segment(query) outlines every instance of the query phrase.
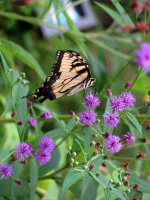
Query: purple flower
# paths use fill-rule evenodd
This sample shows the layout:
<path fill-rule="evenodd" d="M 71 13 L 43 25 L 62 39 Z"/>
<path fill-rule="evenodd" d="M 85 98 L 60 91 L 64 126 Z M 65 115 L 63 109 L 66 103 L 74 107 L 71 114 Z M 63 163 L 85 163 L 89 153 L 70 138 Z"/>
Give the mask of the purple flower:
<path fill-rule="evenodd" d="M 140 47 L 141 49 L 140 50 L 136 50 L 134 53 L 137 57 L 136 63 L 139 65 L 148 72 L 150 72 L 150 44 L 145 42 L 141 44 Z"/>
<path fill-rule="evenodd" d="M 132 133 L 131 135 L 128 131 L 127 134 L 126 134 L 121 137 L 123 137 L 123 141 L 124 139 L 127 144 L 133 143 L 134 140 L 135 142 L 135 139 Z"/>
<path fill-rule="evenodd" d="M 85 96 L 85 102 L 83 103 L 86 107 L 90 109 L 95 108 L 98 106 L 100 106 L 100 101 L 96 93 L 95 97 L 92 92 L 91 90 L 90 93 L 90 94 Z"/>
<path fill-rule="evenodd" d="M 95 124 L 96 120 L 97 114 L 93 111 L 86 110 L 83 112 L 79 113 L 79 119 L 80 123 L 82 123 L 86 125 L 87 127 L 87 125 L 91 127 L 93 124 L 94 122 Z"/>
<path fill-rule="evenodd" d="M 135 107 L 134 106 L 134 104 L 136 101 L 135 97 L 130 93 L 132 92 L 124 92 L 118 97 L 121 98 L 122 98 L 123 106 L 123 108 L 127 110 L 128 108 L 129 110 L 129 106 Z"/>
<path fill-rule="evenodd" d="M 47 151 L 52 152 L 54 150 L 55 146 L 55 144 L 52 138 L 51 137 L 49 138 L 46 136 L 45 136 L 41 138 L 39 142 L 39 147 L 40 151 Z"/>
<path fill-rule="evenodd" d="M 116 118 L 120 116 L 119 115 L 117 112 L 111 113 L 110 114 L 107 110 L 106 114 L 105 114 L 102 116 L 106 119 L 105 124 L 106 125 L 110 127 L 111 128 L 116 127 L 119 122 L 119 119 Z"/>
<path fill-rule="evenodd" d="M 120 111 L 120 113 L 123 109 L 123 105 L 122 98 L 119 97 L 118 100 L 116 96 L 113 96 L 109 99 L 111 100 L 111 104 L 108 105 L 110 106 L 112 110 L 116 111 Z"/>
<path fill-rule="evenodd" d="M 113 135 L 109 135 L 104 141 L 105 147 L 107 151 L 111 154 L 113 154 L 117 152 L 119 152 L 123 145 L 121 145 L 123 144 L 118 142 L 121 140 L 118 136 Z"/>
<path fill-rule="evenodd" d="M 33 150 L 33 149 L 28 143 L 24 142 L 20 143 L 22 144 L 15 145 L 17 146 L 14 148 L 16 151 L 16 156 L 21 159 L 23 160 L 28 158 L 31 153 Z"/>
<path fill-rule="evenodd" d="M 147 181 L 145 182 L 150 183 L 150 173 L 147 178 Z"/>
<path fill-rule="evenodd" d="M 37 121 L 31 117 L 30 116 L 29 123 L 30 125 L 34 127 L 36 126 Z"/>
<path fill-rule="evenodd" d="M 43 113 L 42 118 L 48 119 L 52 118 L 52 115 L 51 117 L 50 112 L 46 111 L 44 111 L 44 115 Z"/>
<path fill-rule="evenodd" d="M 1 178 L 4 174 L 4 179 L 7 179 L 12 175 L 13 171 L 13 166 L 11 165 L 6 166 L 5 162 L 1 163 L 0 164 L 0 176 Z"/>
<path fill-rule="evenodd" d="M 39 152 L 34 154 L 35 160 L 36 158 L 39 165 L 43 165 L 50 161 L 51 157 L 51 156 L 50 152 L 46 151 L 40 151 L 39 149 Z"/>

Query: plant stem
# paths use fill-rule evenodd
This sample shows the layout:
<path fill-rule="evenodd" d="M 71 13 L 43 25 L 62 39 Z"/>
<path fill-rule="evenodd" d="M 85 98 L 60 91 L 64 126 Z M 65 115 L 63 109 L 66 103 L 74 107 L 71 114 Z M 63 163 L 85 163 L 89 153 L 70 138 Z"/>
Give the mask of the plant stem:
<path fill-rule="evenodd" d="M 39 177 L 38 180 L 42 180 L 51 179 L 51 177 L 53 177 L 60 172 L 66 169 L 71 168 L 71 166 L 69 166 L 68 164 L 66 165 L 60 169 L 53 173 L 47 176 Z"/>

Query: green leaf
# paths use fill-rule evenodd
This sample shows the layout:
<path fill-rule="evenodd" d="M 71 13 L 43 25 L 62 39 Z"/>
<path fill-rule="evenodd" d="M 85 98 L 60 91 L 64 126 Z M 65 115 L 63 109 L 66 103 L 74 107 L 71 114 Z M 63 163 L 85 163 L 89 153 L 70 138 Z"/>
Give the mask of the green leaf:
<path fill-rule="evenodd" d="M 100 177 L 97 177 L 96 175 L 89 171 L 89 174 L 99 183 L 105 188 L 112 187 L 112 183 L 111 185 L 109 182 L 103 174 L 102 173 Z M 126 200 L 126 199 L 118 189 L 114 188 L 113 190 L 109 190 L 110 192 L 111 193 L 118 197 L 122 200 Z"/>
<path fill-rule="evenodd" d="M 56 169 L 59 163 L 60 157 L 60 153 L 58 149 L 55 149 L 51 154 L 51 160 L 46 164 L 39 167 L 39 176 L 43 176 L 45 174 L 49 172 L 53 169 L 57 170 Z"/>
<path fill-rule="evenodd" d="M 31 159 L 30 166 L 30 200 L 32 200 L 33 199 L 36 192 L 36 189 L 38 181 L 38 166 L 35 160 L 36 159 Z"/>
<path fill-rule="evenodd" d="M 11 177 L 9 178 L 10 190 L 11 200 L 15 200 L 15 184 L 16 184 L 13 178 Z"/>
<path fill-rule="evenodd" d="M 87 128 L 87 130 L 85 136 L 85 153 L 87 156 L 86 157 L 88 161 L 91 157 L 91 145 L 90 147 L 91 139 L 91 128 Z"/>
<path fill-rule="evenodd" d="M 122 27 L 123 23 L 122 24 L 123 20 L 121 19 L 119 14 L 113 10 L 109 8 L 108 7 L 101 4 L 97 2 L 93 2 L 96 4 L 108 13 L 114 20 L 118 22 L 118 25 L 119 23 Z"/>
<path fill-rule="evenodd" d="M 76 141 L 78 143 L 83 154 L 84 156 L 84 151 L 81 144 L 80 143 L 77 139 L 74 139 L 74 141 Z M 76 134 L 75 133 L 75 135 L 76 135 Z"/>
<path fill-rule="evenodd" d="M 17 185 L 15 182 L 15 187 L 14 191 L 15 189 L 15 194 L 16 196 L 20 196 L 20 197 L 22 196 L 29 195 L 29 186 L 26 179 L 25 182 L 22 178 L 21 180 L 23 180 L 23 184 L 21 185 Z M 9 196 L 11 195 L 9 180 L 0 180 L 0 197 Z"/>
<path fill-rule="evenodd" d="M 130 178 L 130 183 L 135 183 L 139 184 L 138 191 L 142 192 L 143 193 L 149 193 L 150 195 L 150 184 L 138 177 L 136 173 L 130 169 L 127 170 L 131 173 Z"/>
<path fill-rule="evenodd" d="M 80 200 L 89 200 L 94 199 L 92 200 L 96 199 L 97 191 L 97 187 L 98 185 L 96 181 L 87 173 L 86 174 L 83 178 L 82 181 L 82 197 L 81 195 Z"/>
<path fill-rule="evenodd" d="M 73 116 L 70 120 L 66 126 L 66 132 L 71 132 L 76 125 L 76 123 L 75 116 Z"/>
<path fill-rule="evenodd" d="M 65 132 L 65 128 L 63 124 L 59 119 L 54 113 L 51 113 L 51 114 L 61 127 Z"/>
<path fill-rule="evenodd" d="M 120 14 L 124 21 L 127 25 L 130 24 L 132 24 L 134 27 L 134 24 L 129 16 L 125 11 L 123 7 L 118 3 L 115 2 L 115 0 L 111 0 L 114 5 Z"/>
<path fill-rule="evenodd" d="M 51 36 L 51 38 L 54 44 L 56 49 L 59 50 L 68 50 L 72 49 L 68 44 L 62 41 L 62 40 L 55 36 Z"/>
<path fill-rule="evenodd" d="M 111 196 L 109 190 L 108 189 L 104 189 L 104 193 L 105 193 L 106 200 L 111 200 Z"/>
<path fill-rule="evenodd" d="M 140 134 L 142 137 L 142 128 L 138 121 L 134 115 L 128 112 L 125 112 L 125 114 L 128 119 L 131 123 L 132 124 L 133 124 Z"/>
<path fill-rule="evenodd" d="M 80 197 L 81 193 L 81 189 L 75 184 L 73 185 L 68 189 L 77 197 L 78 200 Z"/>
<path fill-rule="evenodd" d="M 23 62 L 30 67 L 35 70 L 41 79 L 45 79 L 46 75 L 45 74 L 41 68 L 38 63 L 33 56 L 20 46 L 10 41 L 2 39 L 1 41 L 0 39 L 0 49 L 3 53 L 5 50 L 5 49 L 9 50 L 10 53 L 18 58 Z"/>
<path fill-rule="evenodd" d="M 12 108 L 12 102 L 11 97 L 12 96 L 8 95 L 5 106 L 5 112 L 6 112 L 10 109 Z"/>
<path fill-rule="evenodd" d="M 10 85 L 12 85 L 12 73 L 11 71 L 8 75 L 7 73 L 10 68 L 9 68 L 5 59 L 1 51 L 0 50 L 0 54 L 2 62 L 6 76 Z"/>
<path fill-rule="evenodd" d="M 71 169 L 66 176 L 64 181 L 63 184 L 62 188 L 61 197 L 63 197 L 65 193 L 68 189 L 69 188 L 80 179 L 83 179 L 81 178 L 85 175 L 85 171 L 77 171 L 73 169 Z"/>

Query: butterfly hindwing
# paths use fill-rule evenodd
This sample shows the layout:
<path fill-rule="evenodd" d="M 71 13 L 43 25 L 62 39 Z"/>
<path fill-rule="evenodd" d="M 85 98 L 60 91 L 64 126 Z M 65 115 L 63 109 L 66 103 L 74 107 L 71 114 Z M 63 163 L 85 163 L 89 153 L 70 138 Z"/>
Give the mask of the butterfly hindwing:
<path fill-rule="evenodd" d="M 59 50 L 56 54 L 57 60 L 54 62 L 53 67 L 52 75 L 48 77 L 45 81 L 45 82 L 41 83 L 41 87 L 37 89 L 35 93 L 33 95 L 35 100 L 36 99 L 42 96 L 44 97 L 39 101 L 42 102 L 46 100 L 46 99 L 53 100 L 60 97 L 70 89 L 71 89 L 67 96 L 69 96 L 81 90 L 91 86 L 95 79 L 91 78 L 91 71 L 89 66 L 86 60 L 78 53 L 70 50 L 64 51 Z"/>

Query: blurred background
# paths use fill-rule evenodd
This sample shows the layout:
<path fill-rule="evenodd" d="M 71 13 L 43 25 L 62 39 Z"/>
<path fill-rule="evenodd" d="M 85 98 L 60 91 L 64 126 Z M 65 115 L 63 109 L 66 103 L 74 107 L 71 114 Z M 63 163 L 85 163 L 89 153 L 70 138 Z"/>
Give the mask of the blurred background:
<path fill-rule="evenodd" d="M 120 52 L 124 55 L 133 57 L 132 52 L 138 46 L 138 42 L 143 38 L 139 33 L 132 34 L 124 33 L 118 31 L 121 26 L 110 16 L 106 10 L 96 4 L 92 1 L 80 1 L 81 5 L 75 0 L 61 0 L 57 1 L 43 0 L 0 0 L 0 49 L 4 55 L 10 68 L 14 69 L 15 73 L 15 78 L 19 77 L 21 72 L 26 72 L 26 78 L 30 83 L 28 84 L 29 90 L 29 94 L 32 94 L 51 73 L 53 64 L 56 59 L 56 51 L 65 49 L 78 51 L 89 62 L 92 72 L 92 77 L 96 77 L 96 89 L 99 95 L 103 93 L 103 98 L 100 99 L 101 105 L 96 111 L 98 114 L 98 118 L 102 119 L 102 115 L 106 105 L 106 96 L 103 92 L 116 76 L 124 67 L 128 62 L 127 57 L 115 55 L 115 51 Z M 54 101 L 51 102 L 47 100 L 42 105 L 36 100 L 33 105 L 38 117 L 46 109 L 54 110 L 59 115 L 68 115 L 71 109 L 77 114 L 85 109 L 82 104 L 84 100 L 84 91 L 81 91 L 69 97 L 65 95 Z M 0 149 L 7 149 L 11 150 L 18 141 L 15 124 L 6 123 L 0 126 Z M 10 89 L 0 62 L 0 108 L 1 118 L 7 119 L 11 117 L 12 109 L 6 110 L 6 103 Z M 135 78 L 138 72 L 138 67 L 131 62 L 130 65 L 116 81 L 111 88 L 113 95 L 120 95 L 124 88 L 126 82 L 131 81 Z M 133 88 L 132 93 L 137 98 L 136 107 L 142 105 L 144 100 L 149 100 L 147 94 L 149 85 L 148 78 L 143 75 Z M 43 74 L 34 69 L 27 60 L 23 62 L 19 53 L 19 48 L 13 49 L 13 43 L 17 44 L 34 57 L 38 63 Z M 131 10 L 129 1 L 119 0 L 120 4 L 128 14 L 134 23 L 137 18 Z M 54 129 L 58 126 L 52 122 L 40 122 L 39 127 L 43 133 Z M 101 4 L 111 9 L 117 11 L 111 0 L 96 0 Z M 116 130 L 116 134 L 120 136 L 129 130 L 125 124 L 120 124 Z M 139 147 L 134 150 L 129 149 L 124 152 L 120 152 L 119 156 L 126 156 L 130 155 L 134 157 Z M 139 172 L 142 169 L 143 163 L 139 161 L 133 168 Z M 63 145 L 63 152 L 67 152 L 65 150 L 72 141 L 68 140 Z M 143 179 L 146 179 L 149 170 L 140 174 Z M 147 108 L 139 110 L 142 114 L 147 113 Z M 30 141 L 34 137 L 31 132 Z M 144 17 L 141 13 L 139 20 Z M 43 23 L 50 24 L 50 28 Z M 149 33 L 146 39 L 149 42 Z M 6 40 L 13 42 L 11 45 Z M 63 31 L 68 28 L 68 32 Z M 125 26 L 124 22 L 121 27 Z M 65 163 L 65 159 L 61 163 Z M 150 123 L 147 120 L 147 125 Z M 144 164 L 148 163 L 145 160 Z M 33 98 L 28 99 L 32 101 Z"/>

